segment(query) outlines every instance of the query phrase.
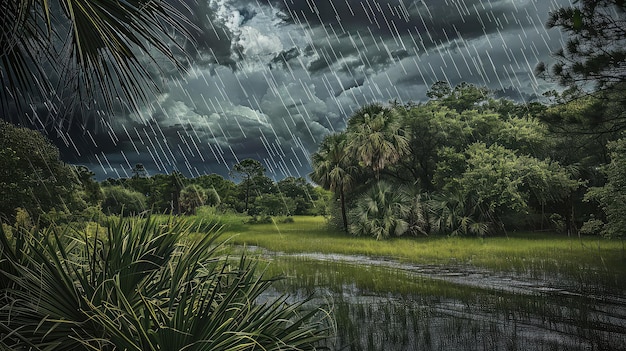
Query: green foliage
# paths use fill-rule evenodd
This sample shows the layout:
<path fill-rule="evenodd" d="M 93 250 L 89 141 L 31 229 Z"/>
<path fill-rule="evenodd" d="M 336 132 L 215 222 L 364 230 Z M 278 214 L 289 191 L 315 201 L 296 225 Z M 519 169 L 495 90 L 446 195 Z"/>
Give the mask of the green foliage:
<path fill-rule="evenodd" d="M 127 189 L 121 186 L 104 187 L 104 199 L 102 203 L 102 208 L 105 213 L 127 216 L 140 213 L 147 210 L 146 199 L 144 195 L 135 191 Z"/>
<path fill-rule="evenodd" d="M 16 208 L 20 207 L 27 211 L 36 220 L 40 215 L 53 209 L 62 210 L 67 209 L 71 210 L 80 209 L 86 206 L 77 194 L 80 189 L 71 167 L 60 161 L 58 149 L 54 146 L 41 134 L 32 130 L 19 127 L 0 121 L 0 186 L 0 193 L 2 197 L 0 204 L 0 216 L 11 221 L 14 216 Z"/>
<path fill-rule="evenodd" d="M 292 214 L 299 215 L 308 214 L 314 206 L 315 201 L 318 199 L 318 195 L 313 186 L 303 178 L 288 177 L 276 183 L 279 193 L 288 198 L 292 199 L 295 203 L 295 207 Z"/>
<path fill-rule="evenodd" d="M 382 181 L 377 183 L 357 199 L 355 206 L 350 213 L 351 222 L 350 229 L 350 233 L 357 236 L 374 236 L 377 240 L 386 239 L 393 236 L 400 236 L 406 233 L 410 227 L 408 221 L 410 210 L 410 201 L 404 192 L 396 188 L 391 184 Z"/>
<path fill-rule="evenodd" d="M 311 179 L 325 189 L 334 192 L 336 196 L 340 199 L 340 204 L 341 214 L 344 231 L 348 232 L 348 225 L 346 203 L 346 194 L 352 187 L 358 171 L 358 167 L 347 151 L 348 145 L 347 135 L 343 133 L 329 135 L 324 138 L 317 152 L 312 155 L 312 166 L 313 170 L 310 175 Z"/>
<path fill-rule="evenodd" d="M 445 106 L 460 113 L 464 111 L 477 108 L 480 103 L 486 101 L 489 95 L 486 87 L 478 87 L 469 83 L 463 82 L 452 88 L 448 82 L 438 81 L 432 85 L 427 93 L 427 96 L 432 99 L 438 101 Z"/>
<path fill-rule="evenodd" d="M 100 186 L 94 178 L 95 173 L 90 170 L 84 166 L 74 166 L 74 172 L 76 177 L 82 186 L 83 190 L 85 194 L 84 197 L 86 202 L 90 205 L 98 205 L 103 199 L 103 194 Z"/>
<path fill-rule="evenodd" d="M 602 229 L 601 234 L 611 237 L 622 237 L 626 231 L 626 204 L 626 138 L 608 144 L 610 152 L 611 162 L 602 169 L 607 177 L 607 183 L 602 187 L 596 187 L 590 188 L 585 196 L 587 200 L 597 201 L 602 209 L 606 217 L 606 223 Z M 600 228 L 599 224 L 596 220 L 586 225 L 588 230 L 591 226 L 596 230 Z"/>
<path fill-rule="evenodd" d="M 555 213 L 560 206 L 570 229 L 573 221 L 571 194 L 583 183 L 573 179 L 578 174 L 575 167 L 566 168 L 549 159 L 556 144 L 549 135 L 549 129 L 529 112 L 545 113 L 546 109 L 528 104 L 523 106 L 510 101 L 490 99 L 487 89 L 467 84 L 461 84 L 453 88 L 444 82 L 437 82 L 428 94 L 433 100 L 423 104 L 392 105 L 388 107 L 375 104 L 365 106 L 350 118 L 345 132 L 329 136 L 321 144 L 318 152 L 313 155 L 313 171 L 311 179 L 327 189 L 333 190 L 340 201 L 342 217 L 349 207 L 356 212 L 365 213 L 360 202 L 354 200 L 376 186 L 373 180 L 382 180 L 402 185 L 412 193 L 414 213 L 402 217 L 408 224 L 408 231 L 413 234 L 443 233 L 484 235 L 489 232 L 503 232 L 505 222 L 517 227 L 544 226 L 546 209 Z M 351 216 L 351 223 L 361 227 L 360 233 L 374 228 L 364 229 L 367 224 L 356 216 Z M 537 225 L 524 217 L 530 214 L 541 212 Z M 439 199 L 449 197 L 448 201 L 432 201 L 434 197 Z"/>
<path fill-rule="evenodd" d="M 204 205 L 207 201 L 208 198 L 207 191 L 201 187 L 197 185 L 191 185 L 187 186 L 181 190 L 179 200 L 181 209 L 183 213 L 190 214 L 194 214 L 197 208 Z"/>
<path fill-rule="evenodd" d="M 270 224 L 274 223 L 274 222 L 271 216 L 267 215 L 253 215 L 248 218 L 245 222 L 247 224 Z"/>
<path fill-rule="evenodd" d="M 105 101 L 99 107 L 111 110 L 122 102 L 127 102 L 130 108 L 138 110 L 141 103 L 148 103 L 159 89 L 154 72 L 160 69 L 170 71 L 173 67 L 181 71 L 186 67 L 184 44 L 193 37 L 189 31 L 194 27 L 181 11 L 181 7 L 173 3 L 152 3 L 141 0 L 123 1 L 85 1 L 78 2 L 71 0 L 47 1 L 37 0 L 9 0 L 4 3 L 3 14 L 6 18 L 0 44 L 3 49 L 3 58 L 0 64 L 2 75 L 2 87 L 0 91 L 0 99 L 4 113 L 16 107 L 22 112 L 34 101 L 46 101 L 56 106 L 50 110 L 58 110 L 60 106 L 71 107 L 88 104 L 86 109 L 93 108 L 91 101 L 98 100 Z"/>
<path fill-rule="evenodd" d="M 290 303 L 287 296 L 267 299 L 261 296 L 271 285 L 274 279 L 260 278 L 255 263 L 243 256 L 237 262 L 223 259 L 214 231 L 195 243 L 184 241 L 191 228 L 184 222 L 171 220 L 162 224 L 153 219 L 112 219 L 105 231 L 86 232 L 60 231 L 57 227 L 42 231 L 22 229 L 10 236 L 0 230 L 0 289 L 3 303 L 0 307 L 0 346 L 14 350 L 159 350 L 314 350 L 317 343 L 327 336 L 327 325 L 316 308 L 303 308 L 306 301 Z"/>
<path fill-rule="evenodd" d="M 259 161 L 252 159 L 245 159 L 234 165 L 230 173 L 234 177 L 242 179 L 240 186 L 244 188 L 244 196 L 245 206 L 244 211 L 249 211 L 252 193 L 259 188 L 264 181 L 263 177 L 265 177 L 265 168 Z"/>
<path fill-rule="evenodd" d="M 255 199 L 255 206 L 257 206 L 259 212 L 263 214 L 272 216 L 287 215 L 293 215 L 295 211 L 296 207 L 296 203 L 294 199 L 286 196 L 282 194 L 263 194 Z"/>
<path fill-rule="evenodd" d="M 392 114 L 390 109 L 383 108 L 377 113 L 371 114 L 372 107 L 368 106 L 356 112 L 350 119 L 347 131 L 349 141 L 347 145 L 349 154 L 358 160 L 362 168 L 369 169 L 375 174 L 377 179 L 379 179 L 381 171 L 385 169 L 388 165 L 396 162 L 408 152 L 408 141 L 403 131 L 395 114 Z"/>
<path fill-rule="evenodd" d="M 216 206 L 220 204 L 221 203 L 221 199 L 216 189 L 212 188 L 206 190 L 206 193 L 207 197 L 205 203 L 206 205 L 211 206 Z"/>
<path fill-rule="evenodd" d="M 548 28 L 558 28 L 567 34 L 567 40 L 562 48 L 554 53 L 557 63 L 553 65 L 549 73 L 558 80 L 560 84 L 567 86 L 576 84 L 583 85 L 593 82 L 600 88 L 619 82 L 626 82 L 626 29 L 626 3 L 622 0 L 579 0 L 570 6 L 558 8 L 550 13 L 550 18 L 547 24 Z M 547 73 L 545 64 L 540 64 L 537 68 L 538 73 Z"/>
<path fill-rule="evenodd" d="M 570 174 L 557 163 L 546 161 L 541 161 L 528 156 L 518 156 L 511 150 L 499 145 L 494 144 L 488 147 L 480 142 L 469 146 L 465 155 L 465 170 L 460 173 L 447 171 L 453 176 L 440 180 L 446 184 L 443 190 L 447 193 L 459 194 L 460 202 L 473 210 L 463 212 L 475 221 L 491 223 L 503 230 L 502 217 L 508 213 L 528 213 L 530 209 L 530 201 L 543 205 L 564 200 L 581 184 L 570 178 Z M 443 159 L 439 166 L 442 170 L 449 170 L 453 168 Z M 457 155 L 453 154 L 452 163 L 459 161 Z"/>

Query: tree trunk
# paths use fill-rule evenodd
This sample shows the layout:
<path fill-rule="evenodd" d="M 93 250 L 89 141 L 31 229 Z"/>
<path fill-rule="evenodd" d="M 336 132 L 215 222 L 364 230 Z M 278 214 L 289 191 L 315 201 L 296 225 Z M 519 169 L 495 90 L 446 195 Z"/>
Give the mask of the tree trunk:
<path fill-rule="evenodd" d="M 346 210 L 345 205 L 345 195 L 343 190 L 340 191 L 340 197 L 341 207 L 342 217 L 344 230 L 347 234 L 348 230 L 348 226 Z"/>

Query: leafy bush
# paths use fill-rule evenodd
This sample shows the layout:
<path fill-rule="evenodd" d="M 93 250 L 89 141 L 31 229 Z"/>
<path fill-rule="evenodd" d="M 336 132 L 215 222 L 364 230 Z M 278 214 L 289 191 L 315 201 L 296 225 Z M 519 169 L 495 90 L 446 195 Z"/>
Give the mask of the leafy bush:
<path fill-rule="evenodd" d="M 203 188 L 195 184 L 191 184 L 182 189 L 180 193 L 179 203 L 181 208 L 184 213 L 189 214 L 194 214 L 197 208 L 204 205 L 207 200 L 207 191 Z"/>
<path fill-rule="evenodd" d="M 388 183 L 381 181 L 376 184 L 357 200 L 356 205 L 350 213 L 350 231 L 353 235 L 362 236 L 372 236 L 379 240 L 388 238 L 392 236 L 400 236 L 406 233 L 409 229 L 409 224 L 407 221 L 410 215 L 410 200 L 403 191 L 399 190 Z"/>
<path fill-rule="evenodd" d="M 253 215 L 255 216 L 251 216 L 244 222 L 247 224 L 269 224 L 273 223 L 273 221 L 272 217 L 267 215 L 265 216 L 257 215 Z"/>
<path fill-rule="evenodd" d="M 165 225 L 149 218 L 118 219 L 109 220 L 106 231 L 60 231 L 55 226 L 42 230 L 24 228 L 14 231 L 12 236 L 0 229 L 0 349 L 21 350 L 135 350 L 314 350 L 317 343 L 327 338 L 328 324 L 319 309 L 304 309 L 304 302 L 290 303 L 286 295 L 272 300 L 263 295 L 275 279 L 260 278 L 255 263 L 243 256 L 237 263 L 221 257 L 220 246 L 215 243 L 216 235 L 206 235 L 201 241 L 190 243 L 183 240 L 189 232 L 189 224 L 171 219 Z"/>
<path fill-rule="evenodd" d="M 127 189 L 121 186 L 104 187 L 104 199 L 102 203 L 102 208 L 105 213 L 110 214 L 114 214 L 126 216 L 133 214 L 139 214 L 147 209 L 145 196 L 139 192 Z"/>

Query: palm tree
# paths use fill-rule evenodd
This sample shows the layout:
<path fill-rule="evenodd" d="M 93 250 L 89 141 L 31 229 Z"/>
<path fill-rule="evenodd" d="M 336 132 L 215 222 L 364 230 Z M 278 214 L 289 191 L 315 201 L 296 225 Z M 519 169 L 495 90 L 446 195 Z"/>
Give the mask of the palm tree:
<path fill-rule="evenodd" d="M 350 118 L 348 131 L 350 135 L 350 143 L 349 147 L 350 151 L 363 166 L 368 167 L 374 172 L 377 180 L 380 179 L 380 172 L 389 165 L 394 163 L 409 152 L 409 143 L 396 117 L 392 114 L 390 109 L 383 108 L 377 109 L 367 106 L 358 111 Z"/>
<path fill-rule="evenodd" d="M 351 189 L 353 183 L 353 179 L 357 168 L 351 160 L 347 151 L 347 133 L 330 134 L 325 137 L 320 146 L 318 151 L 312 155 L 312 164 L 313 170 L 310 174 L 310 178 L 325 189 L 333 191 L 340 198 L 343 227 L 344 231 L 348 232 L 348 223 L 346 211 L 346 198 L 345 193 Z"/>
<path fill-rule="evenodd" d="M 78 99 L 78 103 L 92 107 L 90 102 L 96 97 L 102 98 L 106 108 L 112 108 L 114 104 L 126 103 L 131 108 L 136 108 L 140 102 L 146 102 L 158 88 L 152 68 L 164 69 L 170 63 L 180 70 L 184 69 L 185 56 L 181 45 L 191 38 L 192 24 L 179 9 L 185 8 L 181 2 L 145 0 L 4 0 L 0 5 L 2 34 L 0 38 L 0 75 L 3 86 L 0 90 L 3 110 L 13 107 L 22 108 L 32 103 L 51 102 L 57 111 L 62 105 L 73 103 L 70 99 Z"/>

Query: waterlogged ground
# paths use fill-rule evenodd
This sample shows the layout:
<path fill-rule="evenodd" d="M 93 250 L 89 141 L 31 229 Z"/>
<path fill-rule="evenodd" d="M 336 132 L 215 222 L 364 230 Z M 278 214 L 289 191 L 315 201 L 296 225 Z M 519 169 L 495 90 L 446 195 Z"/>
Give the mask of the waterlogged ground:
<path fill-rule="evenodd" d="M 328 346 L 335 350 L 626 350 L 626 293 L 622 288 L 584 285 L 574 279 L 559 277 L 496 272 L 469 266 L 457 265 L 438 266 L 409 264 L 387 259 L 343 255 L 310 253 L 296 254 L 277 253 L 256 249 L 262 258 L 271 262 L 269 266 L 270 274 L 283 274 L 287 278 L 274 286 L 273 294 L 290 293 L 296 300 L 315 295 L 314 304 L 325 304 L 332 310 L 336 323 L 336 336 Z"/>

